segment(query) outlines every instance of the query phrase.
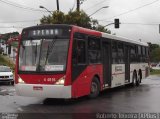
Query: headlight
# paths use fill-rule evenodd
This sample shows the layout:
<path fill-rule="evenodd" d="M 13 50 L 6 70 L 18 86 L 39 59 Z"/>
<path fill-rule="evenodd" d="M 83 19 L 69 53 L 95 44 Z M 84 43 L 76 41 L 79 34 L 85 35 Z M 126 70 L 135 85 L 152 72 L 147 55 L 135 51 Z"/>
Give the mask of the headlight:
<path fill-rule="evenodd" d="M 10 77 L 13 77 L 13 75 L 10 75 Z"/>
<path fill-rule="evenodd" d="M 55 84 L 60 85 L 64 85 L 65 77 L 64 75 L 63 77 L 58 80 Z"/>
<path fill-rule="evenodd" d="M 25 83 L 19 76 L 18 81 L 18 83 L 23 83 L 21 84 Z"/>

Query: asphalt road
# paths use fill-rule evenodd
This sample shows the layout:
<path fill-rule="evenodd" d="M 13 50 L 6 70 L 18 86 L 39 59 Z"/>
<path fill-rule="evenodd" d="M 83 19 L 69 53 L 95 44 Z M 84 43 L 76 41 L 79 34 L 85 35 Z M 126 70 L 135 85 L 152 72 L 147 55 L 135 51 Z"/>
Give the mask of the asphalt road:
<path fill-rule="evenodd" d="M 98 98 L 94 99 L 90 99 L 86 97 L 84 97 L 74 100 L 70 101 L 66 100 L 62 100 L 50 99 L 46 100 L 43 98 L 29 97 L 25 97 L 17 96 L 15 92 L 14 86 L 2 85 L 1 83 L 0 88 L 0 112 L 3 113 L 20 113 L 19 117 L 21 117 L 25 118 L 26 115 L 31 115 L 27 117 L 29 117 L 34 115 L 34 114 L 38 116 L 38 118 L 43 118 L 45 114 L 46 115 L 50 116 L 47 118 L 52 118 L 55 116 L 60 116 L 60 118 L 68 117 L 69 118 L 76 118 L 83 116 L 87 117 L 87 114 L 92 114 L 90 118 L 94 117 L 99 118 L 101 118 L 99 114 L 106 113 L 114 114 L 121 113 L 134 113 L 132 114 L 141 113 L 155 113 L 159 114 L 160 112 L 160 76 L 151 76 L 146 79 L 143 80 L 141 85 L 138 87 L 127 86 L 113 89 L 106 90 L 101 93 Z M 105 115 L 100 115 L 103 116 Z M 95 117 L 98 116 L 100 117 Z"/>

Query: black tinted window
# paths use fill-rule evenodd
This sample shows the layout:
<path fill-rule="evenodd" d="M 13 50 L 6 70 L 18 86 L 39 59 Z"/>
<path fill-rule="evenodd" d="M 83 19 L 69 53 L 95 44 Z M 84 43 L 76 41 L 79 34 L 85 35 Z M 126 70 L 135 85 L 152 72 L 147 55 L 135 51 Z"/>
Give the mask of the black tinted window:
<path fill-rule="evenodd" d="M 101 62 L 101 58 L 100 45 L 100 38 L 93 37 L 89 36 L 88 39 L 88 55 L 89 63 L 100 63 Z"/>

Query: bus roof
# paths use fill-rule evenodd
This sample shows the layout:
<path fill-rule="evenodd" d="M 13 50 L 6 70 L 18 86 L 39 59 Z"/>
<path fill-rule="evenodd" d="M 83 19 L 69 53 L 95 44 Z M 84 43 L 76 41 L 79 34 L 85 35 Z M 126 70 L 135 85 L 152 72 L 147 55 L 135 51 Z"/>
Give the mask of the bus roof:
<path fill-rule="evenodd" d="M 102 32 L 102 37 L 108 38 L 120 41 L 123 41 L 128 43 L 132 43 L 145 46 L 147 46 L 149 45 L 145 42 L 137 41 L 130 39 L 126 38 L 113 35 L 112 35 L 105 33 Z"/>
<path fill-rule="evenodd" d="M 136 44 L 144 46 L 148 46 L 149 45 L 145 42 L 138 41 L 126 38 L 118 36 L 112 35 L 107 33 L 96 31 L 97 32 L 101 33 L 102 35 L 102 37 L 111 39 L 125 42 L 130 43 Z M 81 29 L 86 30 L 94 31 L 95 33 L 95 30 L 85 28 L 77 26 L 71 25 L 73 26 Z"/>

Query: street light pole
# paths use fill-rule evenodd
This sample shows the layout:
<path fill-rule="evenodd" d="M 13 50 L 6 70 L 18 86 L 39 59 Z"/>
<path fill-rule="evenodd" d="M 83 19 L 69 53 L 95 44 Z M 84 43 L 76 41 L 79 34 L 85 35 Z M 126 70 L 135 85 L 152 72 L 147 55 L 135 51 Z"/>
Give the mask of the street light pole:
<path fill-rule="evenodd" d="M 97 10 L 93 13 L 88 16 L 90 17 L 99 11 L 104 8 L 108 8 L 110 6 L 105 6 L 103 7 L 102 7 Z"/>
<path fill-rule="evenodd" d="M 52 15 L 53 15 L 53 13 L 43 6 L 40 6 L 38 7 L 44 9 Z"/>
<path fill-rule="evenodd" d="M 77 10 L 79 13 L 80 9 L 80 0 L 77 0 Z"/>
<path fill-rule="evenodd" d="M 59 0 L 57 0 L 57 11 L 59 11 Z"/>

